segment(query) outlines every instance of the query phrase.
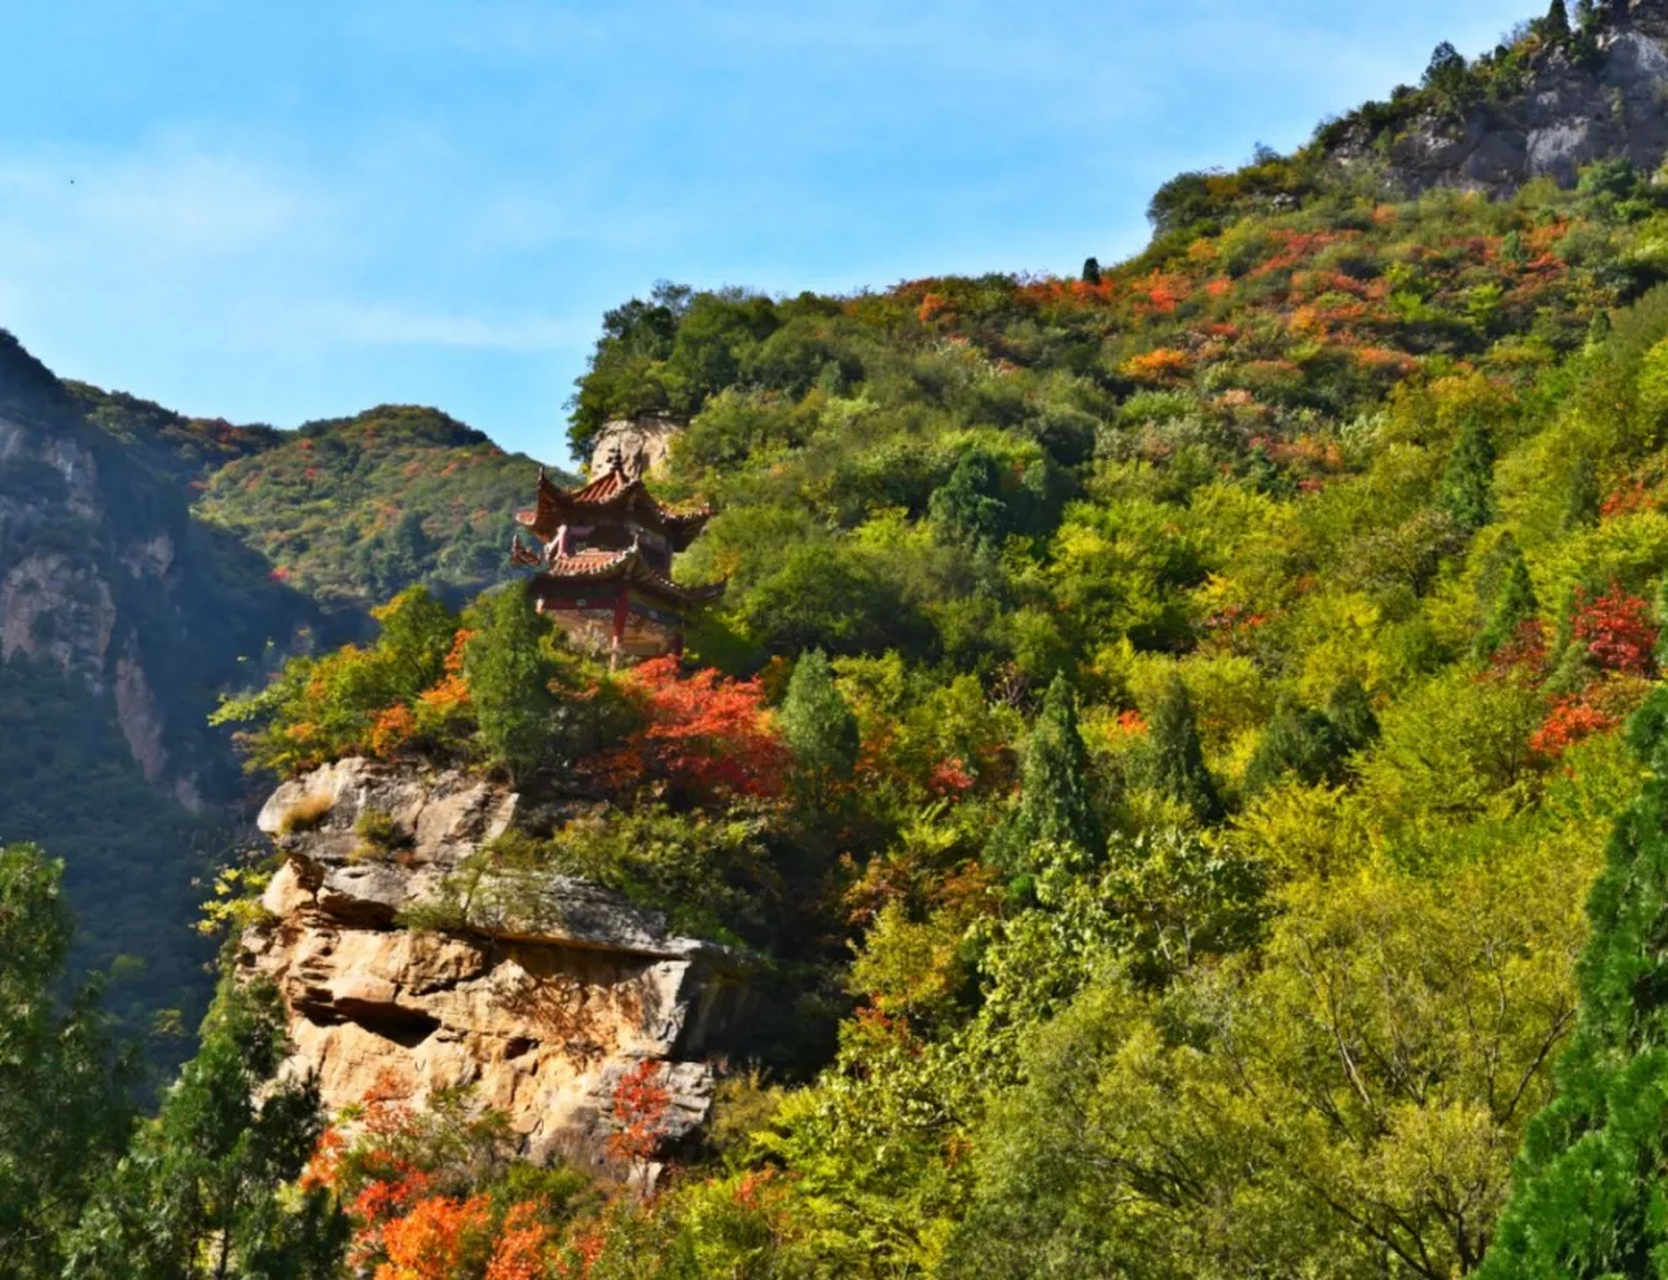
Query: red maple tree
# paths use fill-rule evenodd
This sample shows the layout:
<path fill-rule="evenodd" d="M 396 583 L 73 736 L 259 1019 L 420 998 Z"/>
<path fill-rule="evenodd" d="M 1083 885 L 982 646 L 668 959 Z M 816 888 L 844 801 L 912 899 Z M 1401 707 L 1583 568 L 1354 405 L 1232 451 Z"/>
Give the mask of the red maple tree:
<path fill-rule="evenodd" d="M 613 1092 L 612 1113 L 616 1129 L 610 1134 L 607 1145 L 611 1156 L 634 1165 L 647 1161 L 653 1156 L 666 1132 L 666 1116 L 671 1098 L 669 1090 L 661 1083 L 661 1063 L 646 1059 L 621 1077 Z"/>
<path fill-rule="evenodd" d="M 1628 593 L 1613 581 L 1607 593 L 1589 600 L 1578 588 L 1572 627 L 1574 639 L 1586 646 L 1588 655 L 1601 670 L 1639 676 L 1649 675 L 1653 668 L 1657 630 L 1650 620 L 1650 607 L 1644 599 Z"/>
<path fill-rule="evenodd" d="M 750 796 L 773 796 L 782 792 L 789 758 L 767 717 L 764 691 L 760 679 L 732 680 L 707 667 L 684 677 L 677 656 L 668 656 L 643 662 L 627 676 L 642 717 L 641 727 L 603 760 L 604 773 L 618 785 L 647 780 L 663 783 L 686 798 L 698 800 L 722 793 Z"/>

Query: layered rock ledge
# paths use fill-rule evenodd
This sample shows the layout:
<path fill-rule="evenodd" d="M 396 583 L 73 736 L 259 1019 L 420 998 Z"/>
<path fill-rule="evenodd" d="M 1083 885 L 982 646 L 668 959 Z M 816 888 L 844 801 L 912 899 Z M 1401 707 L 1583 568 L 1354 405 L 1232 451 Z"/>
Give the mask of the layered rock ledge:
<path fill-rule="evenodd" d="M 241 937 L 240 971 L 274 979 L 290 1011 L 291 1070 L 316 1072 L 327 1108 L 359 1103 L 373 1086 L 420 1104 L 435 1090 L 468 1086 L 476 1103 L 504 1112 L 528 1159 L 597 1160 L 613 1127 L 611 1100 L 620 1077 L 645 1060 L 655 1061 L 672 1101 L 664 1126 L 668 1146 L 699 1127 L 711 1107 L 715 1064 L 736 1036 L 747 997 L 748 958 L 726 947 L 673 934 L 664 918 L 596 885 L 564 876 L 522 873 L 507 894 L 502 876 L 474 854 L 518 823 L 521 797 L 508 786 L 455 770 L 429 771 L 350 758 L 281 785 L 257 819 L 286 857 L 262 899 L 267 915 Z M 442 927 L 410 928 L 404 920 L 428 912 Z M 465 909 L 458 908 L 458 881 L 468 885 Z"/>

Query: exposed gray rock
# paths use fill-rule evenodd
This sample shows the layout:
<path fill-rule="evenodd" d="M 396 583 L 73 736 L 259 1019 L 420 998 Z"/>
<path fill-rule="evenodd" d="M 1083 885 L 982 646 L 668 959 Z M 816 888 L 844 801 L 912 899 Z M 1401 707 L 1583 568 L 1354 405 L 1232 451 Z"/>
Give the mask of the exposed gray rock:
<path fill-rule="evenodd" d="M 599 477 L 611 464 L 614 457 L 618 456 L 628 476 L 636 478 L 659 469 L 669 455 L 672 443 L 684 429 L 684 425 L 670 418 L 645 416 L 636 419 L 612 421 L 604 425 L 596 437 L 590 462 L 590 475 Z"/>
<path fill-rule="evenodd" d="M 1582 62 L 1573 61 L 1565 49 L 1554 49 L 1540 59 L 1524 92 L 1513 100 L 1476 106 L 1459 119 L 1435 115 L 1416 118 L 1380 153 L 1362 133 L 1346 138 L 1331 154 L 1347 167 L 1384 164 L 1394 184 L 1414 192 L 1445 186 L 1505 195 L 1534 178 L 1549 177 L 1565 186 L 1575 183 L 1580 167 L 1601 159 L 1626 157 L 1644 172 L 1654 172 L 1668 154 L 1668 5 L 1664 0 L 1638 0 L 1630 6 L 1617 8 L 1598 37 L 1599 56 Z"/>

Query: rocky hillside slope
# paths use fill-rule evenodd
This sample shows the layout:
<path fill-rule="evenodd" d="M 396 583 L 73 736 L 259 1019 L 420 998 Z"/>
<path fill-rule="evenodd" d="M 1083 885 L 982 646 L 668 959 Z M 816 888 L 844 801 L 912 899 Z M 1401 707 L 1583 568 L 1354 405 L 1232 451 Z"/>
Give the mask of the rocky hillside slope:
<path fill-rule="evenodd" d="M 1434 59 L 1422 93 L 1404 87 L 1387 103 L 1373 104 L 1323 131 L 1335 157 L 1349 166 L 1383 163 L 1397 184 L 1411 193 L 1444 186 L 1506 194 L 1538 176 L 1573 186 L 1580 166 L 1623 157 L 1645 172 L 1653 172 L 1668 154 L 1668 113 L 1662 108 L 1668 89 L 1668 5 L 1661 0 L 1622 0 L 1596 9 L 1587 27 L 1561 34 L 1531 23 L 1525 40 L 1502 46 L 1463 72 L 1458 64 Z"/>
<path fill-rule="evenodd" d="M 704 1121 L 713 1098 L 713 1057 L 734 1042 L 745 1005 L 747 959 L 735 950 L 671 934 L 664 918 L 593 885 L 559 875 L 522 880 L 483 864 L 483 848 L 528 817 L 520 797 L 506 785 L 458 771 L 386 765 L 353 757 L 284 783 L 268 800 L 258 820 L 286 857 L 262 898 L 267 917 L 245 930 L 239 968 L 275 979 L 290 1010 L 291 1070 L 317 1074 L 326 1107 L 335 1112 L 374 1093 L 421 1103 L 436 1090 L 470 1086 L 473 1101 L 504 1113 L 529 1159 L 603 1159 L 615 1090 L 624 1074 L 646 1060 L 661 1065 L 659 1079 L 672 1095 L 663 1133 L 669 1146 Z M 407 928 L 407 918 L 425 913 L 445 916 L 446 930 Z"/>

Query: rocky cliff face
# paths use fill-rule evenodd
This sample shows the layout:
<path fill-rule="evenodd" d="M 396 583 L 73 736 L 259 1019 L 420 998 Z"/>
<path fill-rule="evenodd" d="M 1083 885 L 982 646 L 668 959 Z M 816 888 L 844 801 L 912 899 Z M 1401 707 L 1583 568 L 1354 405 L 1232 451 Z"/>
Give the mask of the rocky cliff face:
<path fill-rule="evenodd" d="M 654 416 L 646 416 L 633 419 L 620 419 L 605 424 L 596 437 L 589 462 L 589 474 L 594 477 L 603 474 L 618 457 L 628 476 L 637 477 L 658 471 L 667 460 L 673 441 L 684 431 L 684 425 L 672 419 Z"/>
<path fill-rule="evenodd" d="M 622 1074 L 648 1059 L 673 1098 L 663 1137 L 669 1146 L 701 1124 L 711 1104 L 715 1059 L 733 1040 L 744 1008 L 748 962 L 732 950 L 669 933 L 665 920 L 589 883 L 558 876 L 521 876 L 506 893 L 508 873 L 474 874 L 470 855 L 523 819 L 521 798 L 508 787 L 455 771 L 431 772 L 350 759 L 282 785 L 258 818 L 287 858 L 262 900 L 269 916 L 242 937 L 240 968 L 275 979 L 288 1007 L 294 1052 L 289 1069 L 316 1072 L 331 1110 L 362 1100 L 374 1083 L 419 1105 L 435 1090 L 468 1085 L 476 1102 L 504 1112 L 529 1159 L 599 1160 L 611 1127 L 611 1099 Z M 455 927 L 443 931 L 405 927 L 404 914 L 445 902 Z"/>
<path fill-rule="evenodd" d="M 1532 178 L 1547 176 L 1566 186 L 1574 182 L 1579 167 L 1600 159 L 1626 157 L 1645 172 L 1655 171 L 1668 153 L 1668 3 L 1664 0 L 1633 0 L 1608 6 L 1597 40 L 1598 56 L 1577 60 L 1565 49 L 1555 49 L 1540 57 L 1523 94 L 1507 102 L 1478 105 L 1459 116 L 1421 115 L 1390 139 L 1387 152 L 1375 147 L 1364 127 L 1352 130 L 1332 154 L 1347 166 L 1386 160 L 1396 182 L 1414 192 L 1444 185 L 1505 195 Z"/>

